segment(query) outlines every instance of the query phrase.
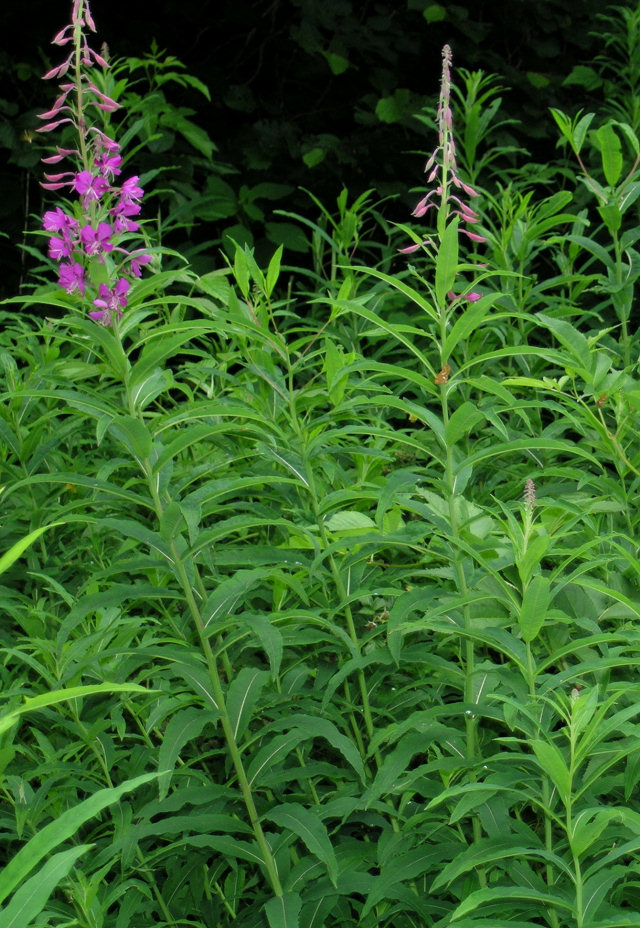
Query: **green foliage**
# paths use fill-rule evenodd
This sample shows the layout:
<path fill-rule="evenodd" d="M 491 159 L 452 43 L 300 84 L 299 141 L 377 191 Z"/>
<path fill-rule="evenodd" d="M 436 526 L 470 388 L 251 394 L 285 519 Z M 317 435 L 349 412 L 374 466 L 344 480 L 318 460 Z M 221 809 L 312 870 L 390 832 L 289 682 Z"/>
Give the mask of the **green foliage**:
<path fill-rule="evenodd" d="M 243 235 L 228 233 L 222 268 L 163 270 L 136 282 L 119 328 L 102 328 L 46 283 L 27 298 L 4 303 L 0 341 L 1 656 L 0 763 L 4 857 L 0 880 L 3 923 L 18 928 L 218 928 L 267 928 L 539 926 L 585 928 L 638 925 L 640 840 L 638 492 L 640 473 L 638 334 L 632 318 L 640 262 L 636 253 L 637 139 L 630 122 L 553 110 L 556 127 L 578 161 L 579 179 L 565 163 L 520 167 L 495 103 L 498 90 L 491 76 L 469 71 L 457 96 L 464 166 L 486 191 L 477 201 L 483 244 L 462 239 L 457 215 L 433 223 L 432 244 L 400 258 L 395 247 L 424 240 L 424 229 L 388 228 L 371 191 L 353 197 L 345 187 L 331 206 L 314 194 L 315 220 L 286 209 L 278 215 L 307 247 L 312 267 L 294 268 L 295 247 L 273 247 L 265 261 Z M 237 220 L 233 188 L 217 174 L 210 208 Z M 158 53 L 157 85 L 188 80 L 178 65 Z M 266 183 L 243 200 L 247 209 L 283 193 Z M 336 77 L 352 50 L 323 46 Z M 155 131 L 181 132 L 157 107 Z M 424 19 L 437 24 L 443 6 L 422 3 Z M 167 223 L 177 222 L 178 204 L 167 197 Z M 130 137 L 149 142 L 146 122 Z"/>

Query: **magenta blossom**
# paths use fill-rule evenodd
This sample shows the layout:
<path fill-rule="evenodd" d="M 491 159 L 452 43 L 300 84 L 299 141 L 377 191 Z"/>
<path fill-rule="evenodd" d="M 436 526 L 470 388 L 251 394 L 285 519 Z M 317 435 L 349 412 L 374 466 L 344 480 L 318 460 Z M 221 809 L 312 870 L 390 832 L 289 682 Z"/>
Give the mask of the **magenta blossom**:
<path fill-rule="evenodd" d="M 54 211 L 45 211 L 43 218 L 43 228 L 47 231 L 55 231 L 64 232 L 67 230 L 76 228 L 78 224 L 77 220 L 66 213 L 60 207 L 56 207 Z"/>
<path fill-rule="evenodd" d="M 49 241 L 48 252 L 50 257 L 57 261 L 71 257 L 73 253 L 73 243 L 69 240 L 64 238 L 60 238 L 56 236 L 52 236 Z"/>
<path fill-rule="evenodd" d="M 438 228 L 440 232 L 448 225 L 451 217 L 456 217 L 460 222 L 459 231 L 474 242 L 485 242 L 486 238 L 478 233 L 469 231 L 465 226 L 478 223 L 480 218 L 477 212 L 453 192 L 453 188 L 462 191 L 469 197 L 477 197 L 479 193 L 459 177 L 453 128 L 453 119 L 450 101 L 451 97 L 451 72 L 452 52 L 449 46 L 445 45 L 442 52 L 442 72 L 440 92 L 437 114 L 438 134 L 438 144 L 427 160 L 424 172 L 428 172 L 427 183 L 433 187 L 417 204 L 412 211 L 413 217 L 422 218 L 434 205 L 438 212 Z M 412 245 L 399 250 L 404 253 L 410 253 L 416 250 L 419 246 Z"/>
<path fill-rule="evenodd" d="M 123 182 L 120 189 L 122 202 L 128 202 L 132 200 L 138 200 L 142 198 L 144 194 L 144 190 L 138 186 L 139 176 L 134 176 Z"/>
<path fill-rule="evenodd" d="M 113 230 L 112 226 L 104 222 L 100 222 L 95 230 L 92 226 L 84 226 L 80 233 L 80 239 L 84 246 L 86 254 L 91 255 L 99 254 L 112 251 L 114 246 L 110 239 L 113 234 Z"/>
<path fill-rule="evenodd" d="M 68 293 L 72 293 L 77 289 L 84 297 L 85 291 L 85 272 L 83 266 L 76 262 L 74 263 L 62 263 L 59 267 L 59 285 Z"/>
<path fill-rule="evenodd" d="M 105 177 L 98 175 L 92 175 L 88 170 L 83 170 L 76 175 L 73 184 L 74 189 L 81 195 L 89 199 L 99 200 L 105 192 L 109 191 L 109 184 Z"/>
<path fill-rule="evenodd" d="M 118 154 L 113 154 L 106 151 L 99 155 L 94 159 L 94 163 L 101 176 L 106 178 L 111 179 L 121 173 L 120 166 L 122 163 L 122 157 Z"/>
<path fill-rule="evenodd" d="M 89 313 L 90 318 L 104 325 L 112 325 L 114 316 L 119 319 L 122 315 L 122 310 L 127 304 L 127 294 L 131 286 L 129 281 L 124 278 L 119 278 L 114 287 L 110 289 L 103 283 L 100 284 L 99 291 L 99 297 L 93 300 L 93 304 L 102 308 L 97 311 L 93 311 Z"/>
<path fill-rule="evenodd" d="M 152 259 L 151 255 L 144 253 L 140 254 L 132 255 L 130 261 L 130 270 L 132 275 L 137 278 L 141 277 L 142 271 L 142 267 L 150 263 Z"/>

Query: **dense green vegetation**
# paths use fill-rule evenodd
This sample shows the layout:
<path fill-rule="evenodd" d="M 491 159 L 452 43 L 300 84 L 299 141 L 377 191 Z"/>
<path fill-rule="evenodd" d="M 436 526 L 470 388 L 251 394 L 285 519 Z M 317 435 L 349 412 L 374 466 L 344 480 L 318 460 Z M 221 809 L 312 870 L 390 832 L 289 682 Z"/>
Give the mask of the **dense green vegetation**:
<path fill-rule="evenodd" d="M 235 223 L 219 236 L 215 267 L 166 244 L 168 233 L 191 234 L 205 209 L 221 210 L 222 187 L 181 197 L 164 180 L 148 126 L 168 122 L 199 154 L 181 166 L 196 173 L 214 154 L 208 133 L 157 90 L 173 83 L 205 96 L 199 80 L 158 53 L 154 93 L 136 85 L 145 64 L 126 58 L 90 72 L 95 85 L 56 140 L 67 151 L 84 113 L 122 145 L 125 196 L 108 201 L 123 224 L 110 249 L 95 180 L 78 172 L 68 190 L 51 190 L 43 234 L 28 247 L 33 269 L 23 295 L 3 302 L 0 341 L 0 655 L 1 927 L 6 928 L 338 928 L 530 928 L 613 928 L 640 925 L 640 774 L 639 350 L 636 298 L 640 145 L 636 96 L 639 7 L 608 12 L 601 58 L 573 74 L 574 85 L 606 90 L 598 109 L 570 113 L 552 107 L 545 131 L 559 140 L 553 159 L 535 161 L 503 105 L 496 74 L 448 66 L 447 49 L 432 108 L 419 108 L 429 162 L 423 187 L 410 193 L 415 215 L 392 224 L 378 189 L 342 190 L 336 201 L 323 200 L 309 185 L 309 213 L 283 208 L 281 239 L 264 214 L 253 218 L 267 232 L 258 251 Z M 151 258 L 118 292 L 114 275 L 143 252 Z M 82 246 L 84 264 L 71 283 L 62 268 Z M 122 108 L 97 112 L 86 103 L 97 91 Z M 138 230 L 136 183 L 136 169 L 147 192 Z M 265 179 L 260 196 L 279 200 L 278 184 Z M 89 215 L 92 234 L 70 234 Z"/>

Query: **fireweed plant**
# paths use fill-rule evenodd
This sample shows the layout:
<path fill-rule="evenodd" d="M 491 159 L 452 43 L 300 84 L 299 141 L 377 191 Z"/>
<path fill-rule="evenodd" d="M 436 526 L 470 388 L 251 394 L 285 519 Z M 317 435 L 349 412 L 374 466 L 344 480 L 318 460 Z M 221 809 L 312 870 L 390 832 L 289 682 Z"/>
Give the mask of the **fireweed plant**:
<path fill-rule="evenodd" d="M 3 862 L 0 878 L 0 924 L 18 928 L 338 928 L 535 928 L 611 928 L 640 925 L 640 862 L 637 505 L 640 446 L 636 424 L 638 334 L 616 314 L 633 298 L 633 280 L 593 269 L 608 253 L 603 226 L 584 236 L 586 219 L 568 191 L 538 200 L 514 169 L 511 192 L 492 198 L 463 172 L 456 155 L 454 132 L 469 140 L 473 85 L 452 118 L 451 49 L 444 47 L 435 151 L 427 158 L 427 185 L 413 213 L 420 230 L 401 226 L 401 253 L 380 246 L 381 262 L 358 269 L 351 242 L 371 210 L 366 196 L 322 214 L 317 230 L 332 261 L 312 297 L 297 298 L 283 279 L 279 248 L 263 270 L 245 245 L 220 272 L 182 275 L 178 293 L 166 293 L 162 272 L 135 279 L 150 250 L 135 246 L 142 194 L 135 176 L 120 182 L 124 159 L 105 123 L 114 102 L 90 75 L 105 67 L 84 39 L 94 28 L 87 2 L 74 2 L 71 25 L 55 38 L 71 52 L 49 75 L 61 79 L 61 95 L 44 119 L 78 135 L 53 155 L 75 166 L 44 181 L 72 197 L 47 210 L 45 221 L 59 280 L 30 299 L 74 311 L 47 322 L 7 313 L 0 339 L 1 599 L 6 617 L 0 630 L 0 780 Z M 632 250 L 628 209 L 621 215 L 620 256 L 635 268 Z M 588 144 L 616 147 L 606 131 Z M 496 149 L 476 151 L 491 166 Z"/>

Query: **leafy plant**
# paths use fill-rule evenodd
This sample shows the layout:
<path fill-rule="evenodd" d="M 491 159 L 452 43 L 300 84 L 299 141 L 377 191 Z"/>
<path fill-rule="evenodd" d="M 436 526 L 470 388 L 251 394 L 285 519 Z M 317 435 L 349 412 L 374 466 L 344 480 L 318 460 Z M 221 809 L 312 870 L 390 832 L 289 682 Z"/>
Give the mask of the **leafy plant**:
<path fill-rule="evenodd" d="M 164 250 L 150 241 L 145 275 L 130 274 L 132 240 L 102 229 L 101 254 L 93 253 L 96 233 L 123 201 L 102 152 L 89 147 L 64 180 L 85 200 L 60 200 L 53 230 L 83 274 L 40 285 L 28 298 L 6 302 L 0 336 L 1 597 L 7 614 L 0 633 L 3 703 L 0 733 L 3 848 L 0 895 L 5 921 L 17 928 L 185 928 L 266 928 L 538 926 L 592 928 L 638 925 L 638 620 L 640 609 L 637 537 L 638 435 L 637 333 L 631 322 L 635 252 L 630 219 L 637 153 L 631 126 L 553 111 L 557 126 L 581 162 L 580 184 L 565 163 L 528 173 L 493 132 L 497 87 L 478 72 L 462 73 L 464 90 L 453 90 L 450 48 L 444 47 L 436 139 L 412 223 L 386 224 L 370 191 L 327 205 L 313 192 L 316 222 L 289 209 L 279 215 L 309 248 L 314 267 L 295 268 L 281 245 L 264 261 L 248 239 L 229 233 L 219 268 L 160 268 Z M 79 63 L 68 117 L 89 133 L 89 100 L 110 107 L 119 89 L 107 70 L 99 88 Z M 76 0 L 68 46 L 80 50 L 92 22 L 86 0 Z M 507 184 L 494 179 L 499 154 L 514 162 Z M 126 274 L 125 300 L 106 301 Z M 169 199 L 168 226 L 179 206 Z"/>

